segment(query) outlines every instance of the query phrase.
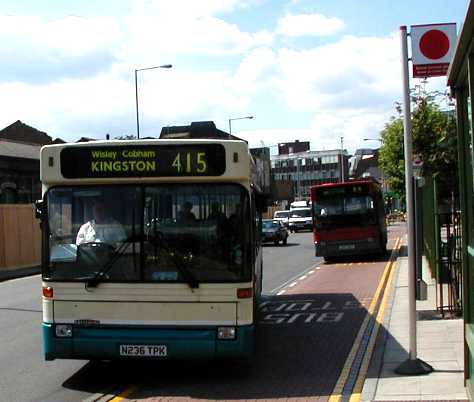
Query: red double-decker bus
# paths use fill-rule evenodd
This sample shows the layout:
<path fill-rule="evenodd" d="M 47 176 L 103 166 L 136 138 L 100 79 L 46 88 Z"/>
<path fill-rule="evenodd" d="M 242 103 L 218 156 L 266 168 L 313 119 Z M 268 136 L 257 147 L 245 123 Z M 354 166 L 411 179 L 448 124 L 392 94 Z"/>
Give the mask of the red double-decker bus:
<path fill-rule="evenodd" d="M 379 183 L 374 179 L 362 179 L 358 180 L 351 180 L 340 183 L 331 183 L 313 186 L 311 188 L 312 211 L 313 217 L 313 235 L 316 256 L 322 256 L 326 260 L 330 260 L 340 256 L 356 256 L 374 253 L 381 255 L 386 254 L 387 231 L 382 193 Z"/>

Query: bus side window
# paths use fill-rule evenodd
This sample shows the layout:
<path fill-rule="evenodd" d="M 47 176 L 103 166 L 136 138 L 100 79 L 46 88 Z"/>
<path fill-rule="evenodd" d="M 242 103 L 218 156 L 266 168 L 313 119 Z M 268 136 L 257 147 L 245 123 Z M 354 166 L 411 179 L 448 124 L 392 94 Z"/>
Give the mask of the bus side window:
<path fill-rule="evenodd" d="M 251 218 L 254 223 L 254 228 L 253 232 L 255 237 L 253 240 L 254 248 L 254 259 L 256 259 L 260 251 L 261 243 L 261 213 L 257 212 L 256 204 L 255 200 L 257 195 L 255 190 L 253 190 L 252 199 L 252 214 Z"/>

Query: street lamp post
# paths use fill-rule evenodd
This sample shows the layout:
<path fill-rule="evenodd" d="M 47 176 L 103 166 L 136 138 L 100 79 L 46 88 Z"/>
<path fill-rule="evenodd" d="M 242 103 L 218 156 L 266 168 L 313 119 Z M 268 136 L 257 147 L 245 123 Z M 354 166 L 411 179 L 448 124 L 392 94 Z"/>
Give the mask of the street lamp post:
<path fill-rule="evenodd" d="M 229 133 L 231 136 L 232 132 L 232 128 L 231 123 L 233 120 L 252 119 L 255 118 L 253 117 L 255 116 L 247 116 L 243 117 L 233 118 L 228 119 L 229 125 Z"/>
<path fill-rule="evenodd" d="M 137 74 L 138 72 L 147 70 L 163 68 L 172 68 L 172 64 L 165 64 L 163 65 L 150 67 L 138 69 L 135 69 L 135 85 L 136 105 L 136 124 L 137 138 L 140 138 L 139 125 L 139 121 L 138 100 L 138 93 Z"/>

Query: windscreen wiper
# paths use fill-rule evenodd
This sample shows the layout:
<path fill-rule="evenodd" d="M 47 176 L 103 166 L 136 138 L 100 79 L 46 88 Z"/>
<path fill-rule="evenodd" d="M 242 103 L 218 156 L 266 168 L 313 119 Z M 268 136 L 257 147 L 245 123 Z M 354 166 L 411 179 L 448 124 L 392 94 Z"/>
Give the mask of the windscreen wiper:
<path fill-rule="evenodd" d="M 171 253 L 173 254 L 169 254 L 172 256 L 172 260 L 176 267 L 180 272 L 191 289 L 192 290 L 198 288 L 199 288 L 199 281 L 197 280 L 189 269 L 187 265 L 188 264 L 183 261 L 185 261 L 183 256 L 177 256 L 179 255 L 175 253 Z"/>
<path fill-rule="evenodd" d="M 175 266 L 181 274 L 192 291 L 197 288 L 199 288 L 199 282 L 188 268 L 185 262 L 185 257 L 175 252 L 172 252 L 170 248 L 166 243 L 162 235 L 157 237 L 156 233 L 152 238 L 149 238 L 149 241 L 155 245 L 159 246 L 166 251 L 166 252 L 171 258 L 171 260 Z"/>
<path fill-rule="evenodd" d="M 106 276 L 106 275 L 114 265 L 117 260 L 122 256 L 130 243 L 134 243 L 137 241 L 141 241 L 142 236 L 134 236 L 132 235 L 124 240 L 116 250 L 109 260 L 105 263 L 101 270 L 96 273 L 93 277 L 86 282 L 86 288 L 91 287 L 96 287 Z"/>

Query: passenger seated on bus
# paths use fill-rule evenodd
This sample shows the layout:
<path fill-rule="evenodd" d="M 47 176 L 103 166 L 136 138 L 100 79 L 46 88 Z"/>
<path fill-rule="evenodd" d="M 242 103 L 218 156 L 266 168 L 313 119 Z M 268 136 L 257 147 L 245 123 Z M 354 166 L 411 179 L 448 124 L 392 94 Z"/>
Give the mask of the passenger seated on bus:
<path fill-rule="evenodd" d="M 226 215 L 220 211 L 220 206 L 218 202 L 213 202 L 211 205 L 211 210 L 207 218 L 207 220 L 211 225 L 215 225 L 215 233 L 213 233 L 217 241 L 220 241 L 222 236 L 225 235 L 228 230 L 228 224 Z"/>
<path fill-rule="evenodd" d="M 107 215 L 104 204 L 100 199 L 93 204 L 92 209 L 93 218 L 81 226 L 76 237 L 76 245 L 87 243 L 96 242 L 112 244 L 113 245 L 126 239 L 126 234 L 121 224 L 111 217 Z"/>
<path fill-rule="evenodd" d="M 186 200 L 181 207 L 181 209 L 178 213 L 177 220 L 178 223 L 192 223 L 196 221 L 196 219 L 195 215 L 191 211 L 193 206 L 191 202 L 187 201 Z"/>
<path fill-rule="evenodd" d="M 220 207 L 218 202 L 213 202 L 211 205 L 211 209 L 210 214 L 209 214 L 207 219 L 210 220 L 216 221 L 218 225 L 224 224 L 227 219 L 225 214 L 220 211 Z"/>

